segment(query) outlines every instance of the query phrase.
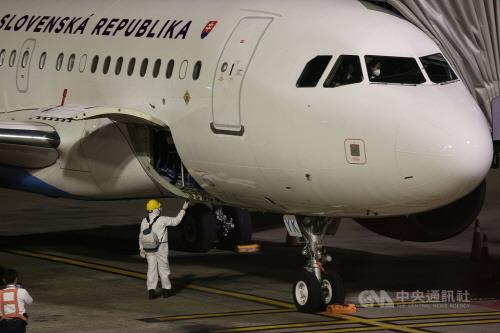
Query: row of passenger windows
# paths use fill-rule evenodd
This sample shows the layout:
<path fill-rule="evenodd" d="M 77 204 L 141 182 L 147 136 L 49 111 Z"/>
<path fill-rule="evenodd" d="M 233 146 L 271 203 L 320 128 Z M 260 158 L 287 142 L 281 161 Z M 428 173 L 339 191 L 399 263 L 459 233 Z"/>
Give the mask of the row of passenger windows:
<path fill-rule="evenodd" d="M 107 74 L 112 70 L 116 76 L 125 71 L 128 76 L 132 76 L 138 66 L 139 67 L 139 76 L 145 77 L 150 66 L 150 60 L 144 57 L 140 62 L 140 67 L 137 63 L 136 58 L 132 57 L 126 62 L 123 57 L 118 57 L 114 63 L 111 56 L 106 56 L 102 62 L 102 73 Z M 68 58 L 65 64 L 65 53 L 60 53 L 56 60 L 55 68 L 58 72 L 65 68 L 69 73 L 75 69 L 76 59 L 76 54 L 71 54 Z M 152 76 L 155 78 L 159 77 L 162 69 L 162 59 L 158 58 L 152 64 Z M 175 67 L 175 61 L 171 58 L 166 64 L 165 72 L 165 76 L 168 80 L 172 77 Z M 99 55 L 95 55 L 90 62 L 90 72 L 94 73 L 98 72 L 101 59 Z M 198 80 L 201 74 L 202 65 L 202 61 L 197 61 L 193 67 L 192 76 L 193 80 Z M 183 79 L 186 77 L 189 65 L 188 60 L 183 60 L 179 68 L 179 78 Z M 88 56 L 85 54 L 80 57 L 78 69 L 82 74 L 86 69 L 88 60 Z M 47 52 L 43 52 L 38 61 L 38 66 L 40 70 L 45 68 L 47 60 Z M 9 67 L 13 67 L 16 64 L 17 50 L 12 50 L 9 56 L 8 63 Z M 28 65 L 30 55 L 29 51 L 25 51 L 20 62 L 23 69 Z M 4 65 L 7 53 L 5 49 L 0 52 L 0 66 Z"/>
<path fill-rule="evenodd" d="M 17 52 L 16 50 L 12 50 L 10 54 L 8 59 L 8 63 L 9 67 L 13 67 L 14 66 L 16 62 Z M 0 51 L 0 66 L 3 66 L 5 62 L 7 54 L 6 50 L 5 49 Z M 29 53 L 27 50 L 23 55 L 22 62 L 21 66 L 22 64 L 23 68 L 25 68 L 28 62 L 29 58 Z"/>
<path fill-rule="evenodd" d="M 105 75 L 113 71 L 116 76 L 126 71 L 127 76 L 132 76 L 137 68 L 139 68 L 139 76 L 145 77 L 150 66 L 150 60 L 144 57 L 140 62 L 140 67 L 136 58 L 132 57 L 126 62 L 123 57 L 118 57 L 114 62 L 111 56 L 104 57 L 102 61 L 102 70 L 100 67 L 101 59 L 99 55 L 95 55 L 90 62 L 90 72 L 95 73 L 101 70 Z M 155 79 L 160 76 L 163 61 L 159 58 L 152 63 L 152 75 Z M 166 79 L 170 79 L 174 73 L 175 61 L 171 59 L 166 63 L 165 74 Z M 193 80 L 198 80 L 201 74 L 202 62 L 198 60 L 194 66 L 192 74 Z M 182 79 L 186 78 L 189 63 L 185 59 L 179 68 L 179 78 Z M 66 70 L 70 72 L 74 70 L 76 59 L 76 55 L 71 53 L 66 64 Z M 59 71 L 64 68 L 64 53 L 60 53 L 57 58 L 56 63 L 56 70 Z M 80 59 L 79 71 L 84 72 L 87 65 L 87 55 L 82 55 Z M 43 70 L 47 56 L 45 52 L 40 56 L 39 68 Z"/>
<path fill-rule="evenodd" d="M 405 84 L 410 84 L 414 85 L 426 82 L 425 78 L 417 63 L 416 59 L 408 57 L 394 57 L 388 56 L 366 55 L 365 62 L 370 82 Z M 355 55 L 340 55 L 325 80 L 323 86 L 329 88 L 362 82 L 364 79 L 359 56 Z M 457 80 L 458 78 L 442 55 L 438 53 L 419 58 L 430 80 L 435 83 L 443 83 Z M 314 58 L 307 63 L 300 76 L 297 82 L 297 87 L 316 87 L 333 57 L 329 55 L 321 55 Z"/>

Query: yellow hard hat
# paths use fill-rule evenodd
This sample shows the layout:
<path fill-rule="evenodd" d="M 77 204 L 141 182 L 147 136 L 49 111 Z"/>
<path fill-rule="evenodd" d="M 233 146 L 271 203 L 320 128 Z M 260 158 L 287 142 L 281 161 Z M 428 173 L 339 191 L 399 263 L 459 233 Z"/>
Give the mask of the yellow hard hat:
<path fill-rule="evenodd" d="M 146 210 L 148 211 L 152 211 L 156 209 L 161 208 L 161 204 L 158 200 L 152 199 L 153 200 L 149 200 L 146 205 Z"/>

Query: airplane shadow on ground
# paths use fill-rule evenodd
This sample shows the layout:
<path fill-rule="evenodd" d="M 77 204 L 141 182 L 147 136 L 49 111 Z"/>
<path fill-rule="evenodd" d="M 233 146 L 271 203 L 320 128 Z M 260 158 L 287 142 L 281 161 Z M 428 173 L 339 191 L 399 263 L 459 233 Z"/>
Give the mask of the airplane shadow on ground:
<path fill-rule="evenodd" d="M 451 252 L 434 256 L 422 255 L 394 256 L 382 255 L 333 247 L 328 250 L 333 255 L 335 264 L 329 265 L 330 269 L 336 268 L 342 276 L 348 292 L 367 290 L 409 291 L 446 290 L 468 290 L 473 297 L 489 297 L 500 298 L 500 260 L 496 257 L 490 257 L 489 269 L 490 278 L 481 277 L 486 272 L 481 264 L 470 261 L 468 257 Z M 235 279 L 244 279 L 250 276 L 291 283 L 307 261 L 300 253 L 302 247 L 290 247 L 278 242 L 261 242 L 262 252 L 255 254 L 239 254 L 229 251 L 214 250 L 208 253 L 194 253 L 171 251 L 170 262 L 174 270 L 173 278 L 188 283 L 199 283 Z M 144 262 L 138 255 L 138 224 L 119 226 L 103 226 L 99 228 L 17 236 L 0 237 L 0 249 L 14 248 L 63 253 L 69 256 L 73 255 L 115 261 L 122 267 L 128 263 Z M 175 267 L 184 267 L 183 271 L 189 270 L 190 266 L 229 269 L 231 274 L 216 275 L 211 277 L 197 278 L 197 272 L 182 276 L 175 276 Z M 181 293 L 183 286 L 179 286 L 175 293 Z"/>

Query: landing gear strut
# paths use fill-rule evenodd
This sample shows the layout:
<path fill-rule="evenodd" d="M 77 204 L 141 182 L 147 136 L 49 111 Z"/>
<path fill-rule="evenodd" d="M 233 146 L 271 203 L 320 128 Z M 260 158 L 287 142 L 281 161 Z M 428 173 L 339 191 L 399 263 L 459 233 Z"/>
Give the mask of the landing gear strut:
<path fill-rule="evenodd" d="M 252 228 L 251 217 L 247 210 L 225 206 L 221 207 L 215 207 L 214 212 L 216 223 L 217 234 L 219 241 L 219 247 L 223 249 L 228 249 L 233 250 L 235 246 L 247 244 L 251 241 L 252 235 Z"/>
<path fill-rule="evenodd" d="M 252 236 L 252 228 L 251 217 L 247 210 L 226 206 L 217 206 L 212 209 L 203 204 L 197 204 L 188 208 L 182 222 L 179 226 L 172 228 L 169 234 L 169 241 L 173 249 L 178 249 L 193 252 L 206 252 L 213 248 L 216 238 L 218 238 L 218 248 L 234 250 L 235 246 L 240 245 L 244 245 L 250 243 Z"/>
<path fill-rule="evenodd" d="M 345 292 L 342 280 L 339 274 L 334 271 L 326 272 L 325 265 L 333 260 L 323 247 L 322 242 L 324 236 L 330 224 L 339 222 L 331 218 L 317 217 L 298 217 L 297 221 L 302 234 L 306 243 L 301 253 L 308 258 L 308 262 L 304 272 L 301 273 L 295 281 L 292 289 L 294 302 L 298 310 L 302 312 L 315 312 L 324 310 L 329 303 L 343 303 L 345 298 Z"/>

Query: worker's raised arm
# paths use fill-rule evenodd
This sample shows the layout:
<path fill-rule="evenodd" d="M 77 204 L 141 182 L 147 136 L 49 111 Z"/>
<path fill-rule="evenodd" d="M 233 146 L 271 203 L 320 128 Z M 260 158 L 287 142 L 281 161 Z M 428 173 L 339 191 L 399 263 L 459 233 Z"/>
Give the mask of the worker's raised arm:
<path fill-rule="evenodd" d="M 176 217 L 171 217 L 167 218 L 166 226 L 177 226 L 182 220 L 185 214 L 186 210 L 189 206 L 189 202 L 187 201 L 185 201 L 180 212 L 179 213 Z"/>

